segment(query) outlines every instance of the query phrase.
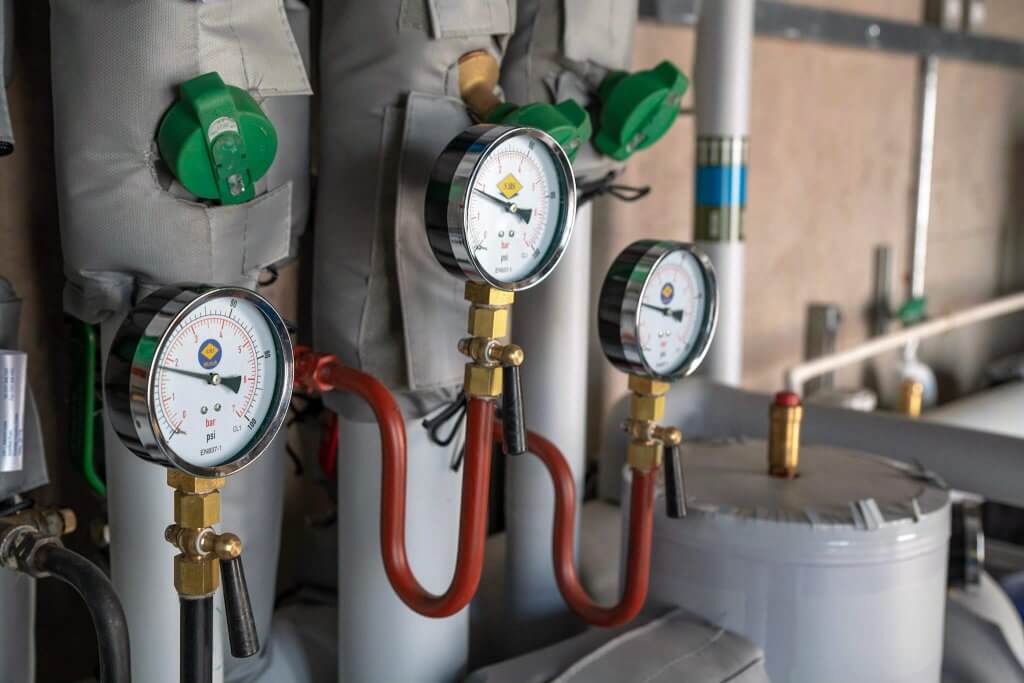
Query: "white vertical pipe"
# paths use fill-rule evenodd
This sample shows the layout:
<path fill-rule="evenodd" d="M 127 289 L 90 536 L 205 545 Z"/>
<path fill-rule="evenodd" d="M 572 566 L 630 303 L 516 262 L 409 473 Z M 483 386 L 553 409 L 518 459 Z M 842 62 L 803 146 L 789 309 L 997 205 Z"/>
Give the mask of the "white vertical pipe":
<path fill-rule="evenodd" d="M 596 333 L 591 308 L 590 284 L 592 204 L 586 204 L 578 212 L 571 244 L 555 272 L 542 284 L 517 296 L 512 325 L 512 339 L 524 348 L 526 361 L 521 366 L 527 427 L 549 438 L 562 450 L 572 470 L 577 489 L 577 521 L 579 516 L 585 465 L 587 372 L 589 336 Z M 507 541 L 505 591 L 505 616 L 508 656 L 528 651 L 571 635 L 580 624 L 567 608 L 554 580 L 552 555 L 553 487 L 545 467 L 530 454 L 507 459 L 506 514 Z"/>
<path fill-rule="evenodd" d="M 917 151 L 917 173 L 915 191 L 915 220 L 912 234 L 911 297 L 920 298 L 925 296 L 925 286 L 926 264 L 931 195 L 938 85 L 938 59 L 932 55 L 921 59 L 919 82 L 919 137 Z"/>
<path fill-rule="evenodd" d="M 395 594 L 386 575 L 381 557 L 380 536 L 381 449 L 377 422 L 358 422 L 339 414 L 338 481 L 338 669 L 340 682 L 453 683 L 463 677 L 468 655 L 469 609 L 444 619 L 424 618 L 410 609 Z M 410 565 L 419 582 L 430 592 L 441 593 L 447 589 L 454 573 L 457 548 L 462 472 L 453 472 L 450 466 L 457 445 L 440 447 L 430 441 L 418 418 L 407 422 L 408 459 L 405 539 Z"/>
<path fill-rule="evenodd" d="M 739 384 L 742 376 L 743 326 L 743 277 L 742 206 L 745 202 L 744 194 L 747 140 L 749 132 L 752 51 L 756 0 L 716 0 L 702 3 L 697 32 L 696 63 L 694 80 L 698 145 L 698 192 L 695 231 L 697 245 L 709 255 L 718 273 L 720 312 L 717 334 L 703 365 L 712 380 L 734 385 Z M 726 173 L 710 173 L 711 184 L 703 186 L 702 168 L 713 171 L 718 167 L 727 167 Z M 716 176 L 721 184 L 713 186 Z M 709 194 L 712 201 L 702 202 Z"/>

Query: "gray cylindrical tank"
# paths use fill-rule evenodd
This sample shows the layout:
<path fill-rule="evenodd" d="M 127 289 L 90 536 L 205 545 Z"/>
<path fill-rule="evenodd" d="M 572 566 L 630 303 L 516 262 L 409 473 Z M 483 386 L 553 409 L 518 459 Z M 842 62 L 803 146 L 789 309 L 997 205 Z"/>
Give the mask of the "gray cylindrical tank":
<path fill-rule="evenodd" d="M 889 460 L 839 448 L 806 445 L 801 451 L 800 474 L 794 481 L 768 477 L 765 442 L 689 443 L 683 453 L 690 515 L 678 521 L 656 512 L 652 557 L 650 599 L 675 603 L 752 640 L 765 650 L 768 673 L 773 680 L 789 683 L 936 683 L 941 671 L 950 515 L 949 493 L 915 471 Z"/>

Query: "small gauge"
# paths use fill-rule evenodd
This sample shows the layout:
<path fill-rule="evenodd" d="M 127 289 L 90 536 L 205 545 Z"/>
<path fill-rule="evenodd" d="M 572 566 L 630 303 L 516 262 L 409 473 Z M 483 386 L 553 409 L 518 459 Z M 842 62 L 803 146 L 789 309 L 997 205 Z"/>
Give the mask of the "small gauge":
<path fill-rule="evenodd" d="M 112 343 L 105 378 L 107 404 L 112 424 L 126 446 L 141 457 L 201 477 L 219 477 L 231 474 L 256 459 L 269 445 L 284 421 L 290 400 L 293 377 L 291 342 L 284 321 L 266 300 L 245 288 L 165 287 L 147 297 L 125 318 Z"/>
<path fill-rule="evenodd" d="M 599 304 L 599 334 L 603 349 L 609 360 L 623 371 L 670 382 L 692 373 L 703 359 L 713 337 L 717 320 L 717 289 L 713 268 L 708 258 L 690 245 L 668 241 L 643 240 L 634 243 L 621 253 L 611 266 L 602 287 Z"/>
<path fill-rule="evenodd" d="M 471 281 L 510 291 L 526 289 L 540 283 L 557 265 L 569 242 L 576 213 L 575 183 L 568 156 L 551 136 L 536 129 L 481 124 L 471 127 L 452 140 L 435 163 L 427 191 L 425 214 L 428 239 L 439 262 L 450 272 Z"/>

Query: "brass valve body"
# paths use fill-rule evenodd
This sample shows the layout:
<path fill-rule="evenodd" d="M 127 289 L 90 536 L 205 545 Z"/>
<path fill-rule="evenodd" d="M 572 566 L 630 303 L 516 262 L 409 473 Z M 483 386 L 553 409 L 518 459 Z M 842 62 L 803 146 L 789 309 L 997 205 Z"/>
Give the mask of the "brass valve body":
<path fill-rule="evenodd" d="M 176 470 L 168 470 L 167 479 L 168 485 L 174 488 L 174 524 L 167 527 L 164 539 L 180 552 L 174 559 L 174 586 L 181 596 L 199 597 L 209 595 L 216 591 L 220 584 L 219 560 L 228 560 L 240 556 L 242 549 L 241 540 L 233 533 L 216 533 L 212 528 L 220 519 L 220 489 L 224 484 L 224 478 L 200 478 L 191 476 Z"/>
<path fill-rule="evenodd" d="M 646 473 L 660 467 L 663 463 L 665 446 L 678 446 L 682 439 L 681 431 L 673 427 L 663 427 L 656 423 L 664 416 L 665 404 L 665 395 L 671 386 L 667 383 L 636 375 L 629 375 L 628 385 L 632 393 L 630 407 L 630 418 L 623 423 L 623 429 L 633 437 L 628 447 L 627 464 L 632 468 Z"/>
<path fill-rule="evenodd" d="M 797 477 L 799 462 L 800 436 L 800 425 L 802 418 L 802 406 L 797 396 L 788 392 L 779 393 L 769 412 L 769 442 L 768 446 L 769 474 L 775 477 L 790 479 Z"/>
<path fill-rule="evenodd" d="M 514 300 L 514 293 L 473 282 L 467 282 L 465 288 L 465 299 L 470 302 L 468 329 L 471 337 L 460 340 L 459 351 L 469 357 L 472 362 L 466 364 L 464 379 L 464 390 L 467 396 L 482 398 L 494 398 L 502 394 L 502 366 L 519 365 L 523 362 L 524 356 L 522 349 L 514 344 L 501 344 L 498 339 L 508 336 L 509 310 Z"/>

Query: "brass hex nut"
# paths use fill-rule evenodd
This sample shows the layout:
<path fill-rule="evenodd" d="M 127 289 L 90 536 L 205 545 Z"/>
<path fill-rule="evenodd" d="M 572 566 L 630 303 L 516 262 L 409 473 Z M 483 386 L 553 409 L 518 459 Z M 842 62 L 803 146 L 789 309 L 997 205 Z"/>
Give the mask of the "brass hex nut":
<path fill-rule="evenodd" d="M 670 387 L 669 383 L 656 380 L 638 375 L 630 374 L 628 380 L 628 388 L 634 393 L 647 396 L 662 396 L 666 394 Z"/>
<path fill-rule="evenodd" d="M 467 363 L 464 378 L 464 388 L 466 395 L 474 397 L 496 397 L 500 395 L 502 390 L 502 368 L 498 366 L 483 366 Z"/>
<path fill-rule="evenodd" d="M 205 494 L 189 494 L 178 491 L 174 492 L 174 520 L 179 527 L 192 528 L 203 528 L 210 527 L 220 521 L 220 493 L 216 491 Z"/>
<path fill-rule="evenodd" d="M 499 338 L 507 335 L 509 326 L 509 312 L 507 308 L 485 308 L 474 305 L 470 307 L 468 325 L 469 333 L 475 337 L 492 338 Z"/>
<path fill-rule="evenodd" d="M 631 417 L 635 420 L 645 420 L 655 422 L 659 421 L 663 418 L 665 410 L 665 396 L 643 396 L 634 394 L 631 399 Z"/>
<path fill-rule="evenodd" d="M 175 469 L 167 469 L 167 485 L 179 491 L 190 493 L 207 493 L 218 490 L 224 486 L 225 481 L 223 477 L 217 478 L 201 478 L 190 475 Z"/>
<path fill-rule="evenodd" d="M 204 596 L 215 592 L 220 585 L 219 565 L 215 557 L 192 558 L 179 554 L 174 559 L 174 586 L 178 593 L 185 596 Z"/>
<path fill-rule="evenodd" d="M 650 441 L 632 440 L 628 449 L 627 464 L 632 468 L 643 472 L 647 472 L 660 467 L 662 463 L 663 453 L 663 446 L 660 442 L 654 441 Z"/>
<path fill-rule="evenodd" d="M 472 303 L 481 305 L 492 306 L 506 306 L 511 305 L 514 301 L 514 292 L 496 289 L 484 284 L 473 282 L 466 282 L 464 293 L 464 298 Z"/>

